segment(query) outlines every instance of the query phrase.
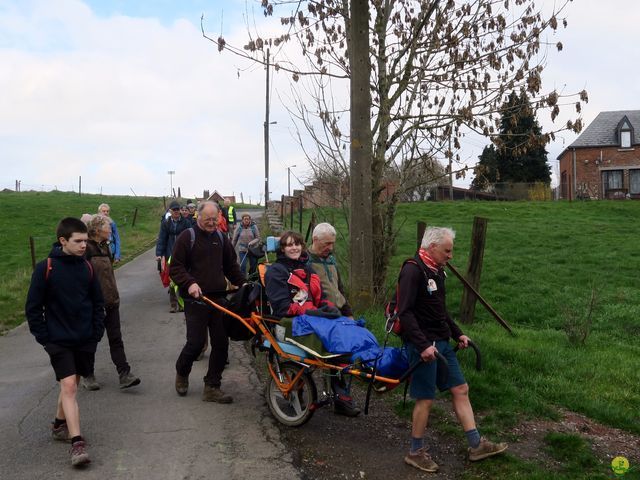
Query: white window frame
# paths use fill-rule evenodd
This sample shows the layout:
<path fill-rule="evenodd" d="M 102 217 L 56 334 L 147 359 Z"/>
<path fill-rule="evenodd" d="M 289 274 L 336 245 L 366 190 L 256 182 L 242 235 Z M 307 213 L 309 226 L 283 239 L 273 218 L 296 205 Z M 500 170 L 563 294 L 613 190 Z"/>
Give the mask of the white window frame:
<path fill-rule="evenodd" d="M 620 135 L 620 147 L 623 148 L 631 148 L 631 130 L 621 130 Z"/>

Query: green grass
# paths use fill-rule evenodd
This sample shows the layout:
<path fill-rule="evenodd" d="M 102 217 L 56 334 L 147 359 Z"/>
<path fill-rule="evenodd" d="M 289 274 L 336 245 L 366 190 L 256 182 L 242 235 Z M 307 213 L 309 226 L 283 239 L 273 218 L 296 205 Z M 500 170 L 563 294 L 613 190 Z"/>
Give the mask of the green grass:
<path fill-rule="evenodd" d="M 0 331 L 16 326 L 24 321 L 24 304 L 32 270 L 32 265 L 29 238 L 33 237 L 36 262 L 46 258 L 55 239 L 55 229 L 60 219 L 67 216 L 79 217 L 84 213 L 95 213 L 99 204 L 109 203 L 113 219 L 117 224 L 122 243 L 121 247 L 124 263 L 153 245 L 159 229 L 159 224 L 164 207 L 162 198 L 123 196 L 84 195 L 62 192 L 0 192 L 0 205 L 4 214 L 0 217 L 0 243 L 3 249 L 2 261 L 0 267 Z M 137 207 L 135 227 L 131 225 Z"/>
<path fill-rule="evenodd" d="M 499 434 L 525 418 L 558 418 L 558 406 L 584 414 L 602 423 L 640 434 L 640 343 L 638 339 L 640 332 L 640 241 L 640 202 L 595 202 L 428 202 L 399 205 L 396 225 L 399 230 L 396 254 L 391 259 L 387 286 L 391 291 L 403 260 L 412 255 L 416 248 L 416 222 L 423 221 L 430 225 L 449 226 L 457 232 L 453 263 L 461 271 L 466 271 L 473 218 L 479 216 L 487 218 L 488 224 L 480 291 L 483 296 L 514 329 L 515 336 L 508 335 L 479 303 L 474 325 L 462 325 L 463 330 L 478 343 L 483 353 L 485 370 L 474 372 L 471 352 L 459 354 L 470 386 L 473 405 L 483 415 L 482 430 Z M 584 345 L 571 343 L 565 330 L 568 320 L 585 319 L 592 288 L 597 294 L 591 329 Z M 447 280 L 448 308 L 455 320 L 458 316 L 462 289 L 461 283 L 451 274 Z M 339 210 L 316 210 L 317 221 L 332 221 L 341 232 L 346 232 L 344 217 Z M 383 338 L 382 307 L 365 312 L 370 327 L 379 338 Z M 347 272 L 347 246 L 339 234 L 338 256 L 343 272 Z M 308 212 L 302 225 L 305 232 L 310 216 Z"/>
<path fill-rule="evenodd" d="M 640 266 L 640 202 L 433 202 L 399 205 L 396 225 L 399 231 L 396 255 L 391 258 L 387 285 L 390 292 L 402 261 L 414 253 L 416 246 L 416 222 L 453 227 L 457 233 L 453 264 L 465 272 L 474 215 L 489 219 L 480 292 L 513 328 L 516 336 L 510 336 L 478 303 L 475 324 L 461 326 L 483 349 L 484 370 L 474 371 L 472 351 L 459 354 L 471 391 L 471 397 L 483 432 L 497 439 L 508 437 L 508 430 L 525 418 L 559 418 L 559 407 L 578 412 L 605 424 L 640 435 L 640 341 L 640 276 L 637 271 Z M 36 237 L 37 259 L 46 257 L 56 224 L 61 217 L 95 211 L 101 201 L 109 203 L 122 236 L 125 260 L 151 244 L 157 233 L 163 200 L 134 197 L 109 197 L 55 193 L 0 193 L 0 204 L 5 212 L 21 212 L 21 216 L 2 216 L 2 243 L 7 254 L 3 256 L 0 295 L 3 324 L 15 324 L 22 320 L 22 311 L 31 268 L 28 243 L 29 235 Z M 561 461 L 566 466 L 550 472 L 547 467 L 511 456 L 471 465 L 465 472 L 466 478 L 507 478 L 530 479 L 613 478 L 607 465 L 582 465 L 591 461 L 584 445 L 576 447 L 573 439 L 553 436 L 547 438 L 547 455 L 567 455 L 576 449 L 576 454 Z M 565 329 L 569 320 L 584 319 L 592 289 L 597 293 L 591 329 L 584 345 L 571 343 Z M 340 210 L 316 210 L 317 220 L 331 222 L 340 230 L 337 251 L 342 273 L 347 274 L 346 222 Z M 455 320 L 458 315 L 462 286 L 452 274 L 447 283 L 449 310 Z M 362 313 L 378 338 L 383 339 L 383 309 L 376 307 Z M 134 207 L 139 207 L 136 228 L 129 227 Z M 302 230 L 305 234 L 311 212 L 305 211 Z M 454 427 L 442 424 L 443 433 L 454 433 Z M 624 478 L 639 478 L 633 470 Z"/>

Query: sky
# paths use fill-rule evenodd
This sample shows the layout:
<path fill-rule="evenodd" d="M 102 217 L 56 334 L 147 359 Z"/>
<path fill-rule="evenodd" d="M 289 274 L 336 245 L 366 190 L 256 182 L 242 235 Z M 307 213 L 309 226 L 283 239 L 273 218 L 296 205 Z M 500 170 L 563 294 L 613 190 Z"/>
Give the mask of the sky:
<path fill-rule="evenodd" d="M 206 33 L 215 38 L 222 33 L 229 44 L 244 45 L 248 30 L 275 31 L 277 23 L 264 24 L 259 2 L 251 0 L 0 0 L 0 185 L 0 189 L 13 189 L 18 179 L 22 190 L 78 190 L 80 176 L 83 192 L 122 195 L 168 195 L 179 186 L 183 197 L 201 196 L 206 189 L 257 203 L 264 193 L 264 147 L 265 69 L 225 52 L 219 53 L 215 45 L 202 37 L 199 20 L 203 14 Z M 640 109 L 639 65 L 634 32 L 640 15 L 640 2 L 633 0 L 575 0 L 567 9 L 568 28 L 550 36 L 551 42 L 563 41 L 563 52 L 549 49 L 542 90 L 558 89 L 568 94 L 586 89 L 590 97 L 581 114 L 586 126 L 602 110 Z M 308 170 L 295 136 L 296 129 L 285 107 L 289 101 L 289 77 L 272 71 L 270 121 L 278 122 L 270 126 L 270 196 L 275 199 L 286 193 L 289 171 L 292 189 L 299 188 Z M 487 140 L 470 136 L 463 140 L 461 157 L 474 164 Z M 547 147 L 552 168 L 556 169 L 556 156 L 577 137 L 572 133 L 562 133 Z M 556 127 L 575 115 L 570 108 L 556 120 Z M 538 115 L 543 128 L 554 128 L 545 112 Z M 471 176 L 453 182 L 461 187 L 469 184 Z"/>

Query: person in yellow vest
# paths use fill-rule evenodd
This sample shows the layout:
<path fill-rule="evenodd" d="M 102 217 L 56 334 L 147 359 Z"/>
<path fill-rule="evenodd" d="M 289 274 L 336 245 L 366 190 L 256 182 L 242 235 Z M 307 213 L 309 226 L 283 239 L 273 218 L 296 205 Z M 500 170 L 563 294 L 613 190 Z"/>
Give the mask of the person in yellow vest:
<path fill-rule="evenodd" d="M 223 214 L 227 220 L 228 232 L 230 237 L 233 233 L 235 228 L 236 222 L 236 216 L 235 207 L 231 203 L 229 199 L 225 199 L 224 202 Z"/>
<path fill-rule="evenodd" d="M 339 273 L 336 260 L 333 254 L 336 240 L 336 229 L 328 223 L 320 223 L 314 228 L 312 236 L 312 244 L 308 252 L 309 256 L 308 263 L 312 268 L 313 272 L 317 274 L 321 282 L 322 290 L 325 294 L 327 299 L 339 309 L 343 316 L 353 318 L 353 312 L 345 296 L 342 282 Z M 347 381 L 342 377 L 332 377 L 331 385 L 335 395 L 334 408 L 335 413 L 347 416 L 357 416 L 360 412 L 350 394 L 350 377 Z"/>

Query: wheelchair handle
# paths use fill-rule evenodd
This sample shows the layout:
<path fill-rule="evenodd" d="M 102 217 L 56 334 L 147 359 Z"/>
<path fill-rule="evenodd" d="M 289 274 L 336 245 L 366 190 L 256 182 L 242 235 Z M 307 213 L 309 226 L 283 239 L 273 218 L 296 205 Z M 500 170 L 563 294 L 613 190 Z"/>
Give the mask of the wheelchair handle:
<path fill-rule="evenodd" d="M 482 359 L 480 350 L 476 344 L 470 340 L 469 339 L 468 344 L 474 351 L 476 357 L 475 366 L 475 367 L 477 371 L 481 371 L 482 369 Z M 456 345 L 453 351 L 457 353 L 459 349 L 459 345 Z"/>

